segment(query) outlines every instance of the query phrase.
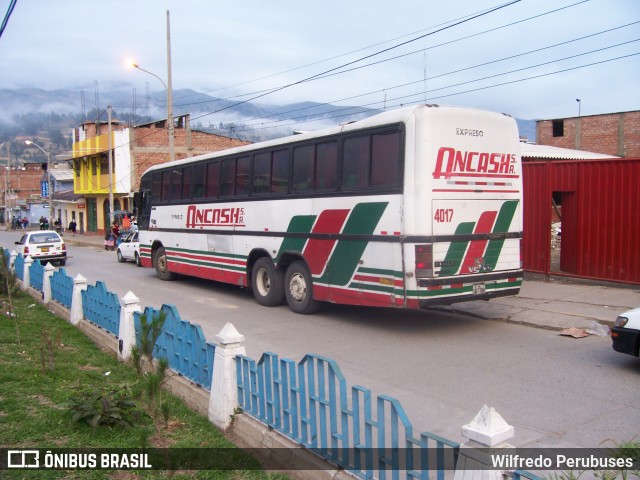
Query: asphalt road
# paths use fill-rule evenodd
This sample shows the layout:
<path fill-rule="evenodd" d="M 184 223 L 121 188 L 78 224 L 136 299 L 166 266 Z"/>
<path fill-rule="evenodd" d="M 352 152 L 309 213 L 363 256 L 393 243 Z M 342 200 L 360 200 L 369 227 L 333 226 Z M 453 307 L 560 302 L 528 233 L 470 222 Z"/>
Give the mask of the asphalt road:
<path fill-rule="evenodd" d="M 70 246 L 66 271 L 70 276 L 83 275 L 91 284 L 100 279 L 121 298 L 129 289 L 139 298 L 142 307 L 151 306 L 158 308 L 164 303 L 175 305 L 184 319 L 201 325 L 207 339 L 213 343 L 215 335 L 229 320 L 245 336 L 247 355 L 257 359 L 264 350 L 299 361 L 305 353 L 317 353 L 337 360 L 349 385 L 362 385 L 371 389 L 374 395 L 387 394 L 400 400 L 416 431 L 428 431 L 462 442 L 461 426 L 469 422 L 484 404 L 494 407 L 515 429 L 515 437 L 509 442 L 517 446 L 572 447 L 610 445 L 640 438 L 640 408 L 637 404 L 640 359 L 613 352 L 609 338 L 592 336 L 576 341 L 570 341 L 551 331 L 432 310 L 418 312 L 329 305 L 316 315 L 303 316 L 292 313 L 286 306 L 267 308 L 257 305 L 249 291 L 233 286 L 186 278 L 167 283 L 157 279 L 152 269 L 138 268 L 134 263 L 118 264 L 115 253 L 96 247 Z M 10 248 L 20 233 L 0 231 L 0 245 Z"/>

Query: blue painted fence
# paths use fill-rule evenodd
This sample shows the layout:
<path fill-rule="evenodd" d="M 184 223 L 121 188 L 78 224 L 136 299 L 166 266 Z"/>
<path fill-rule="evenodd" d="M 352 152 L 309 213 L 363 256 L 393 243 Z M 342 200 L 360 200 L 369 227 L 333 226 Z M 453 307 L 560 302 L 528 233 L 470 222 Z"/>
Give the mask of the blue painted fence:
<path fill-rule="evenodd" d="M 413 428 L 399 401 L 386 395 L 377 396 L 374 403 L 371 390 L 355 385 L 350 390 L 351 402 L 348 395 L 346 381 L 335 361 L 319 355 L 308 354 L 298 364 L 288 359 L 279 359 L 274 353 L 265 353 L 258 363 L 247 357 L 237 357 L 237 376 L 239 405 L 243 410 L 279 432 L 330 461 L 362 478 L 398 478 L 402 471 L 406 478 L 428 478 L 435 473 L 438 479 L 443 479 L 446 471 L 455 465 L 459 444 L 428 432 L 414 435 Z"/>
<path fill-rule="evenodd" d="M 44 267 L 39 260 L 34 260 L 31 265 L 29 273 L 30 275 L 30 286 L 35 289 L 41 292 L 43 291 L 44 273 Z"/>
<path fill-rule="evenodd" d="M 211 389 L 211 384 L 215 349 L 214 345 L 207 342 L 200 326 L 181 319 L 176 307 L 172 305 L 163 305 L 159 311 L 148 306 L 143 313 L 134 313 L 134 319 L 137 339 L 141 338 L 141 329 L 140 316 L 144 314 L 149 321 L 162 310 L 167 314 L 162 333 L 158 339 L 154 352 L 154 358 L 167 358 L 170 368 L 174 370 L 197 384 L 209 390 Z"/>
<path fill-rule="evenodd" d="M 328 460 L 362 478 L 412 478 L 427 479 L 434 475 L 440 480 L 457 460 L 459 444 L 428 432 L 414 434 L 413 427 L 398 400 L 385 395 L 377 396 L 374 402 L 371 390 L 358 385 L 351 387 L 349 396 L 345 379 L 335 360 L 309 353 L 297 364 L 291 359 L 279 359 L 277 355 L 267 351 L 257 363 L 246 355 L 237 357 L 237 380 L 239 405 L 243 411 Z M 143 313 L 149 320 L 160 311 L 167 312 L 167 318 L 153 355 L 157 358 L 167 358 L 172 369 L 207 389 L 211 389 L 215 345 L 207 343 L 200 326 L 181 319 L 175 306 L 164 304 L 159 311 L 148 306 Z M 102 281 L 82 292 L 83 316 L 118 337 L 121 307 L 117 295 L 108 291 Z M 70 308 L 74 282 L 62 268 L 52 275 L 52 298 Z M 30 269 L 31 286 L 42 291 L 43 267 L 37 260 Z M 24 258 L 19 254 L 13 264 L 17 277 L 23 280 Z M 514 480 L 524 478 L 539 480 L 537 476 L 526 471 L 518 470 L 512 473 Z M 140 335 L 140 313 L 135 313 L 134 319 L 138 342 Z"/>
<path fill-rule="evenodd" d="M 22 281 L 24 278 L 24 264 L 25 266 L 24 257 L 21 255 L 17 255 L 14 262 L 14 270 L 16 274 L 16 277 Z"/>
<path fill-rule="evenodd" d="M 53 274 L 51 278 L 51 287 L 52 299 L 70 309 L 71 307 L 73 288 L 74 283 L 72 278 L 67 274 L 64 268 L 58 268 Z"/>
<path fill-rule="evenodd" d="M 87 290 L 82 292 L 83 317 L 108 331 L 117 337 L 119 333 L 119 329 L 121 305 L 117 295 L 108 291 L 104 283 L 99 281 L 93 286 L 88 286 Z"/>

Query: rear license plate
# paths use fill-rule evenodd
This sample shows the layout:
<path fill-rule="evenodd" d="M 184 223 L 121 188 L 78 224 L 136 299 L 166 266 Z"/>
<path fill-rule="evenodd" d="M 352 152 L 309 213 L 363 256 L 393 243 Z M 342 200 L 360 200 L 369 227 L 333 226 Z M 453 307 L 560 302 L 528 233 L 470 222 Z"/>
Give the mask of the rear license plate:
<path fill-rule="evenodd" d="M 473 294 L 476 295 L 485 294 L 486 292 L 486 287 L 484 283 L 477 283 L 473 284 Z"/>
<path fill-rule="evenodd" d="M 48 253 L 49 251 L 49 247 L 41 247 L 40 250 L 43 253 Z"/>

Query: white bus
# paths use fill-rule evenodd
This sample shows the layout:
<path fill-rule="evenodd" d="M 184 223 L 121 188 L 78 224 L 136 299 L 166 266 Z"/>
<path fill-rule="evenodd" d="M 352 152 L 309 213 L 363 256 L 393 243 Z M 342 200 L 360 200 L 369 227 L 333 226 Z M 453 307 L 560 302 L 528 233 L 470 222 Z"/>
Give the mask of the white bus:
<path fill-rule="evenodd" d="M 305 314 L 315 311 L 321 302 L 416 309 L 428 306 L 518 294 L 522 281 L 521 241 L 522 235 L 522 188 L 518 130 L 515 120 L 507 115 L 459 107 L 423 105 L 398 109 L 322 131 L 272 140 L 154 166 L 144 173 L 137 196 L 141 265 L 155 268 L 159 278 L 172 281 L 178 274 L 200 277 L 250 288 L 259 304 L 272 307 L 286 301 L 294 312 Z"/>

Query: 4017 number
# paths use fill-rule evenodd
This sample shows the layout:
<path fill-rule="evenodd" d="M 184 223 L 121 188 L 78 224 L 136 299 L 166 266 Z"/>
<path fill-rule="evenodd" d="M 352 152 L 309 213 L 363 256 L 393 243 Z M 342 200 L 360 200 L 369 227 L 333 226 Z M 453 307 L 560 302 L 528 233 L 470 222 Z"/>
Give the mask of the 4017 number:
<path fill-rule="evenodd" d="M 453 216 L 454 210 L 452 209 L 437 209 L 435 212 L 434 220 L 437 222 L 450 222 L 453 220 Z"/>

